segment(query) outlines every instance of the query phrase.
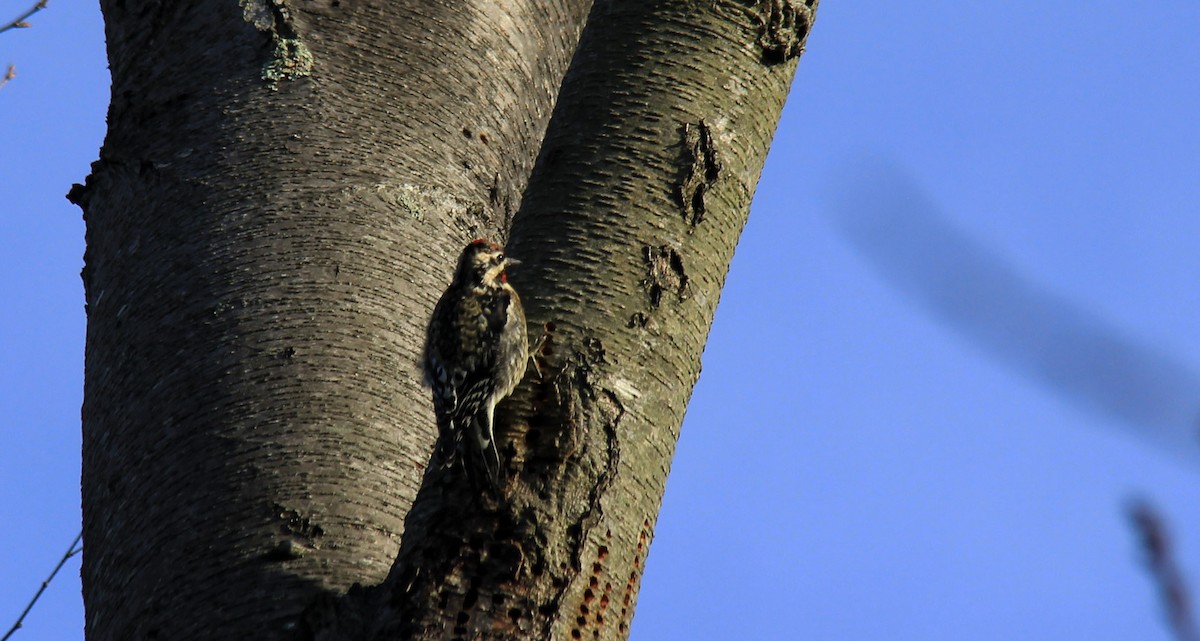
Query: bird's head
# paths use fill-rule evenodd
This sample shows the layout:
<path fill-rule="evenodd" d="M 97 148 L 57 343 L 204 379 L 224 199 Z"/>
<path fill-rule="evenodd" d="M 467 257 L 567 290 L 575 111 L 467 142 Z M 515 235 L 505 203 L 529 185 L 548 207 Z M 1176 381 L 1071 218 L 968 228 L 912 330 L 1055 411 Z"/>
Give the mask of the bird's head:
<path fill-rule="evenodd" d="M 503 246 L 483 239 L 476 239 L 467 245 L 460 256 L 456 272 L 456 278 L 475 284 L 479 284 L 487 286 L 496 286 L 507 281 L 506 268 L 518 264 L 516 260 L 506 257 Z"/>

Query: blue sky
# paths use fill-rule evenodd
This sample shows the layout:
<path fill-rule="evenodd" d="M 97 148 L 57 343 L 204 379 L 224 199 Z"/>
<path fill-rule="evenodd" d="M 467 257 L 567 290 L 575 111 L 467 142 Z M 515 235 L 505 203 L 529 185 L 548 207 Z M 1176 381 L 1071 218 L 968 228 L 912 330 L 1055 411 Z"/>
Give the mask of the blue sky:
<path fill-rule="evenodd" d="M 672 471 L 634 622 L 633 641 L 691 640 L 1061 639 L 1166 641 L 1171 638 L 1123 510 L 1133 496 L 1149 497 L 1168 518 L 1184 571 L 1200 588 L 1200 457 L 1148 436 L 1157 426 L 1120 416 L 1027 365 L 1048 351 L 1013 334 L 1000 346 L 931 307 L 838 223 L 835 203 L 848 192 L 890 195 L 866 158 L 881 159 L 909 181 L 940 218 L 1051 300 L 1068 301 L 1075 317 L 1160 353 L 1166 371 L 1200 371 L 1200 126 L 1200 4 L 1168 1 L 1137 6 L 1108 1 L 1014 4 L 862 0 L 824 3 L 794 86 L 722 298 Z M 103 138 L 108 82 L 99 9 L 54 1 L 27 30 L 0 34 L 0 64 L 16 63 L 18 77 L 0 91 L 0 298 L 0 528 L 0 629 L 6 630 L 79 529 L 79 419 L 84 321 L 80 280 L 83 223 L 63 194 L 86 174 Z M 14 639 L 82 639 L 77 559 L 70 561 Z M 1123 380 L 1105 353 L 1095 354 L 1097 373 Z M 1163 383 L 1186 402 L 1191 377 Z M 18 15 L 27 2 L 2 2 L 0 18 Z M 901 226 L 884 238 L 903 246 L 912 230 Z M 984 288 L 971 291 L 990 306 L 993 296 Z"/>

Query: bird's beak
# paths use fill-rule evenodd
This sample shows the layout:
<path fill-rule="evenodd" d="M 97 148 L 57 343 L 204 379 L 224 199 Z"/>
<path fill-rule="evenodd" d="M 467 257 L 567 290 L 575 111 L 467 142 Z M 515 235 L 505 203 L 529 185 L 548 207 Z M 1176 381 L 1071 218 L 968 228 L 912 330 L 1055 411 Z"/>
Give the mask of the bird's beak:
<path fill-rule="evenodd" d="M 504 261 L 504 265 L 507 269 L 507 267 L 515 266 L 521 264 L 521 261 L 514 259 L 505 257 Z"/>

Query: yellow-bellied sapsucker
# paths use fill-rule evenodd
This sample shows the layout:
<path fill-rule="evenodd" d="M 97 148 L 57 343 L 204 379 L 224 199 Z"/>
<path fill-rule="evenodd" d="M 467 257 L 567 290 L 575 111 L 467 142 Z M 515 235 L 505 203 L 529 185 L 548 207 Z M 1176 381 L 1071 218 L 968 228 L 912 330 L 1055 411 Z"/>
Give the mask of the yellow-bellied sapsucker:
<path fill-rule="evenodd" d="M 506 257 L 500 245 L 481 239 L 469 243 L 459 257 L 453 280 L 436 305 L 428 326 L 423 363 L 426 384 L 430 386 L 439 430 L 439 457 L 444 465 L 451 465 L 457 456 L 469 478 L 477 483 L 480 469 L 494 488 L 499 480 L 500 462 L 493 429 L 493 415 L 496 404 L 510 394 L 524 375 L 529 354 L 525 314 L 518 294 L 507 281 L 506 268 L 519 262 Z"/>

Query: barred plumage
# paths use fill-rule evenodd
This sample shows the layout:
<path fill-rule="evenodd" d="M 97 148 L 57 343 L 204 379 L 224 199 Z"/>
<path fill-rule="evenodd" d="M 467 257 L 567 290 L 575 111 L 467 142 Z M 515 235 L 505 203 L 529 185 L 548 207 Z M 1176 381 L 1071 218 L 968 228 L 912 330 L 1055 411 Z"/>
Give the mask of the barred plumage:
<path fill-rule="evenodd" d="M 525 373 L 528 351 L 526 322 L 519 296 L 507 281 L 506 268 L 518 262 L 506 257 L 500 245 L 481 239 L 469 243 L 459 258 L 453 280 L 436 305 L 428 326 L 423 363 L 426 384 L 430 386 L 439 429 L 439 458 L 445 466 L 459 459 L 469 479 L 478 479 L 480 470 L 494 488 L 498 484 L 501 467 L 494 436 L 493 419 L 495 405 L 511 393 Z"/>

